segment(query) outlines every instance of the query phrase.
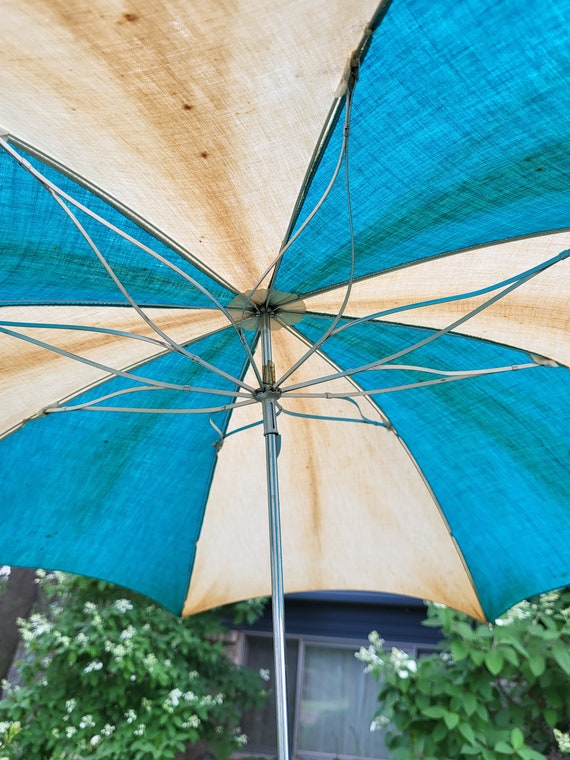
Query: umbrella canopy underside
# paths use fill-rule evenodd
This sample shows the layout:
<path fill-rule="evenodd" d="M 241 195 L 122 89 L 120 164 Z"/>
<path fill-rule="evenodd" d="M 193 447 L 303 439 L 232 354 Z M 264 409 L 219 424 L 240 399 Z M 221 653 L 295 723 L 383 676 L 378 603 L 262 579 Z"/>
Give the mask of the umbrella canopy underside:
<path fill-rule="evenodd" d="M 290 592 L 323 589 L 381 590 L 437 600 L 490 620 L 523 597 L 570 583 L 570 339 L 570 107 L 570 6 L 551 0 L 516 2 L 397 0 L 382 3 L 335 0 L 149 2 L 1 0 L 0 102 L 0 502 L 3 506 L 0 562 L 89 574 L 136 589 L 183 614 L 270 592 L 263 428 L 258 389 L 270 385 L 277 398 L 281 439 L 279 462 L 285 589 Z M 272 314 L 275 379 L 265 380 L 258 329 L 264 309 Z"/>

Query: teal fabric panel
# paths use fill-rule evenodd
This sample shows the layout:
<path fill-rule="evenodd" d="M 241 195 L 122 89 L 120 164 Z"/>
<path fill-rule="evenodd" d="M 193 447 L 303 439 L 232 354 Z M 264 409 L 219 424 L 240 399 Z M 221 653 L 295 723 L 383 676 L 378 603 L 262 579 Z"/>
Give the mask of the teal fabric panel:
<path fill-rule="evenodd" d="M 532 368 L 380 395 L 375 399 L 409 450 L 434 493 L 471 572 L 486 616 L 491 620 L 519 600 L 529 595 L 570 583 L 568 556 L 570 541 L 570 407 L 570 370 L 563 367 Z M 361 323 L 328 340 L 322 349 L 340 367 L 357 368 L 426 338 L 430 330 L 383 323 Z M 457 335 L 446 335 L 398 360 L 400 364 L 422 365 L 447 370 L 469 370 L 528 363 L 530 358 L 522 351 Z M 365 390 L 375 389 L 433 378 L 420 373 L 394 371 L 359 373 L 354 379 Z M 297 327 L 308 339 L 315 341 L 323 331 L 327 320 L 308 316 Z"/>
<path fill-rule="evenodd" d="M 356 249 L 355 277 L 361 277 L 469 246 L 570 226 L 570 110 L 567 105 L 570 76 L 570 4 L 553 0 L 505 0 L 499 3 L 488 0 L 394 0 L 373 38 L 360 69 L 353 100 L 348 157 L 351 205 Z M 312 221 L 286 253 L 275 283 L 278 289 L 303 295 L 349 279 L 351 251 L 344 166 L 332 191 Z M 340 151 L 344 126 L 342 114 L 322 156 L 295 225 L 297 230 L 322 196 L 332 176 Z"/>
<path fill-rule="evenodd" d="M 77 228 L 42 185 L 7 153 L 0 148 L 0 305 L 37 303 L 46 304 L 101 304 L 124 305 L 128 303 Z M 100 250 L 106 257 L 132 298 L 142 306 L 163 305 L 212 308 L 213 302 L 180 275 L 80 211 L 75 211 L 79 220 Z M 28 161 L 52 182 L 90 210 L 164 257 L 206 288 L 226 305 L 234 295 L 171 249 L 134 223 L 97 196 L 54 169 L 23 153 Z"/>
<path fill-rule="evenodd" d="M 216 462 L 216 443 L 220 436 L 210 424 L 210 417 L 222 431 L 227 427 L 229 413 L 183 415 L 179 414 L 126 413 L 78 411 L 52 414 L 29 422 L 13 435 L 0 440 L 2 524 L 0 535 L 0 553 L 5 563 L 34 567 L 55 568 L 105 579 L 142 592 L 176 613 L 181 612 L 194 560 L 195 547 Z M 169 354 L 140 367 L 138 374 L 167 382 L 233 390 L 233 385 L 179 355 Z M 107 401 L 106 405 L 154 408 L 188 408 L 219 406 L 233 401 L 233 397 L 157 390 L 123 395 Z M 239 377 L 245 372 L 245 352 L 234 330 L 229 329 L 193 344 L 192 349 Z M 137 384 L 131 381 L 117 378 L 75 399 L 76 404 Z"/>

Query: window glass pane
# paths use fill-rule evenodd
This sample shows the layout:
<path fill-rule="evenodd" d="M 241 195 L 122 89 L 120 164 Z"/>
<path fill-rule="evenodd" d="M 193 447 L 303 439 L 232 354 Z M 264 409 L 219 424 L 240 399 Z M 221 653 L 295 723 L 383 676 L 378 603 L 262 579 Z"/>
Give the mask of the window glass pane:
<path fill-rule="evenodd" d="M 327 753 L 336 756 L 346 756 L 361 758 L 387 758 L 388 754 L 385 748 L 381 732 L 370 732 L 370 725 L 377 708 L 378 683 L 363 673 L 364 665 L 354 657 L 354 649 L 306 644 L 298 730 L 298 750 L 301 755 L 305 752 Z"/>
<path fill-rule="evenodd" d="M 267 698 L 261 707 L 247 712 L 242 719 L 242 729 L 248 737 L 248 743 L 246 749 L 248 753 L 260 753 L 274 756 L 277 746 L 276 723 L 276 712 L 274 690 L 273 641 L 271 637 L 248 636 L 248 646 L 246 658 L 247 666 L 258 671 L 262 671 L 268 679 L 265 683 L 265 688 L 268 693 Z M 298 643 L 294 640 L 287 640 L 286 645 L 287 675 L 287 697 L 290 728 L 289 735 L 291 744 L 293 733 L 294 705 L 296 686 L 296 677 L 298 657 Z M 289 753 L 293 755 L 292 745 Z"/>

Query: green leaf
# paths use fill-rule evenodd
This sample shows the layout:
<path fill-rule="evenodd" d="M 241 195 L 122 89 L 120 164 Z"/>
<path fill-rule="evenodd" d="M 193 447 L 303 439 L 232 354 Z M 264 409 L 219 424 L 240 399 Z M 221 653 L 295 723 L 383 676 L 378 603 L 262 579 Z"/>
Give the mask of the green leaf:
<path fill-rule="evenodd" d="M 557 724 L 561 716 L 559 711 L 555 709 L 551 708 L 547 708 L 544 712 L 544 717 L 545 721 L 550 728 L 554 728 Z"/>
<path fill-rule="evenodd" d="M 568 675 L 570 675 L 570 649 L 561 641 L 557 641 L 552 648 L 552 654 L 557 663 L 564 672 Z"/>
<path fill-rule="evenodd" d="M 522 746 L 517 752 L 517 755 L 524 760 L 547 760 L 545 755 L 538 752 L 533 749 L 526 746 Z"/>
<path fill-rule="evenodd" d="M 497 753 L 503 754 L 507 754 L 509 755 L 514 754 L 515 750 L 511 745 L 504 741 L 498 741 L 494 748 Z"/>
<path fill-rule="evenodd" d="M 457 635 L 467 640 L 472 640 L 475 635 L 475 631 L 470 621 L 460 621 L 456 623 L 455 630 Z"/>
<path fill-rule="evenodd" d="M 476 709 L 477 715 L 482 719 L 480 720 L 488 721 L 489 719 L 489 711 L 485 705 L 481 702 L 477 705 L 477 711 Z"/>
<path fill-rule="evenodd" d="M 460 721 L 460 716 L 456 713 L 451 712 L 449 711 L 445 711 L 443 717 L 444 721 L 450 731 L 458 725 Z"/>
<path fill-rule="evenodd" d="M 431 696 L 432 692 L 432 686 L 431 681 L 427 680 L 419 680 L 417 684 L 418 690 L 423 694 L 427 696 Z"/>
<path fill-rule="evenodd" d="M 487 668 L 491 674 L 495 676 L 499 674 L 503 666 L 503 662 L 504 662 L 502 654 L 499 649 L 494 648 L 488 651 L 485 655 L 484 661 Z"/>
<path fill-rule="evenodd" d="M 519 750 L 524 744 L 524 736 L 521 730 L 515 727 L 511 732 L 511 743 L 515 751 Z"/>
<path fill-rule="evenodd" d="M 474 649 L 470 653 L 470 657 L 473 662 L 476 666 L 480 666 L 483 663 L 485 656 L 484 652 Z"/>
<path fill-rule="evenodd" d="M 452 641 L 451 646 L 451 652 L 453 657 L 456 662 L 458 662 L 466 658 L 469 653 L 469 649 L 466 643 L 461 639 L 457 639 Z"/>
<path fill-rule="evenodd" d="M 461 755 L 481 755 L 481 745 L 478 743 L 474 745 L 468 744 L 463 744 L 460 750 Z"/>
<path fill-rule="evenodd" d="M 441 742 L 448 733 L 448 730 L 445 723 L 442 721 L 437 724 L 435 728 L 431 734 L 433 741 L 437 743 Z"/>
<path fill-rule="evenodd" d="M 461 722 L 457 728 L 464 738 L 472 745 L 475 745 L 476 739 L 474 731 L 470 724 Z"/>
<path fill-rule="evenodd" d="M 520 662 L 520 658 L 518 653 L 514 647 L 508 646 L 502 646 L 501 651 L 504 659 L 506 660 L 516 667 L 518 667 Z"/>
<path fill-rule="evenodd" d="M 546 662 L 545 657 L 539 654 L 535 654 L 528 660 L 529 667 L 533 675 L 537 677 L 543 674 L 546 666 Z"/>
<path fill-rule="evenodd" d="M 434 705 L 427 707 L 422 710 L 422 714 L 429 718 L 439 719 L 443 718 L 447 711 L 442 706 L 438 705 Z"/>
<path fill-rule="evenodd" d="M 477 707 L 477 700 L 476 695 L 471 692 L 466 692 L 463 697 L 462 701 L 462 705 L 465 712 L 467 716 L 472 716 L 475 711 Z"/>

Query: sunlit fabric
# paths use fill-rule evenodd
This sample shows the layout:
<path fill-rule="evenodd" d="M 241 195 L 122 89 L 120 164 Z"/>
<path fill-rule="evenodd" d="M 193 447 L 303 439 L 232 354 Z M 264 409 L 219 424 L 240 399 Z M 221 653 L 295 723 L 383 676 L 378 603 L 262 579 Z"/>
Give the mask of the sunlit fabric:
<path fill-rule="evenodd" d="M 570 56 L 570 5 L 552 0 L 348 2 L 344 0 L 239 1 L 231 5 L 215 0 L 141 0 L 132 11 L 107 0 L 40 3 L 35 0 L 1 0 L 0 133 L 0 563 L 58 569 L 100 577 L 144 593 L 180 615 L 271 592 L 263 402 L 268 393 L 275 402 L 285 590 L 376 590 L 428 598 L 491 620 L 525 596 L 570 583 Z M 272 362 L 262 360 L 265 323 L 269 321 Z"/>

